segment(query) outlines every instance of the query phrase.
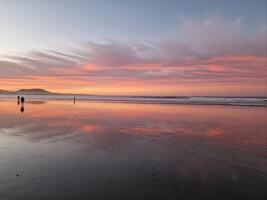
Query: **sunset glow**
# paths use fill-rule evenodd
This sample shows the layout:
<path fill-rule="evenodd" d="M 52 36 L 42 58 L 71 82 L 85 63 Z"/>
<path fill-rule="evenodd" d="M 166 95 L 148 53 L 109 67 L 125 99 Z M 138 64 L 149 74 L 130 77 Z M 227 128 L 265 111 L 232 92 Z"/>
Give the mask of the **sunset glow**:
<path fill-rule="evenodd" d="M 0 48 L 0 89 L 15 91 L 24 88 L 42 88 L 54 92 L 111 95 L 201 95 L 260 96 L 267 95 L 267 34 L 264 5 L 264 0 L 254 4 L 255 8 L 245 15 L 242 11 L 229 14 L 224 13 L 224 7 L 220 7 L 221 11 L 213 10 L 215 5 L 206 5 L 206 11 L 208 15 L 203 13 L 197 18 L 190 12 L 186 17 L 182 12 L 175 14 L 177 20 L 173 20 L 165 10 L 160 8 L 161 3 L 157 2 L 158 13 L 165 21 L 169 21 L 165 31 L 156 31 L 148 36 L 138 36 L 149 31 L 144 27 L 148 22 L 138 22 L 143 28 L 132 32 L 129 24 L 129 30 L 121 29 L 123 36 L 119 37 L 115 34 L 119 28 L 115 26 L 121 23 L 123 27 L 125 22 L 119 20 L 120 14 L 113 14 L 116 19 L 109 22 L 115 27 L 103 28 L 106 18 L 98 13 L 93 13 L 95 21 L 86 21 L 95 29 L 78 28 L 79 24 L 75 24 L 77 36 L 71 36 L 74 27 L 66 27 L 67 18 L 63 18 L 65 11 L 55 9 L 51 11 L 67 32 L 63 33 L 52 30 L 56 22 L 43 20 L 34 11 L 34 5 L 30 4 L 23 5 L 19 3 L 2 3 L 3 10 L 12 9 L 15 18 L 9 26 L 5 20 L 10 14 L 6 11 L 0 14 L 1 38 L 2 44 Z M 24 17 L 26 21 L 31 27 L 21 27 L 19 37 L 9 33 L 14 31 L 14 27 L 25 23 L 19 20 L 20 16 Z M 80 9 L 81 13 L 76 15 L 74 19 L 84 25 L 86 20 L 81 18 L 86 15 L 81 8 L 79 2 L 74 9 Z M 154 14 L 149 14 L 142 10 L 140 15 L 147 19 L 152 18 L 150 22 L 152 24 L 157 20 Z M 41 33 L 37 32 L 31 41 L 31 35 L 42 25 L 47 27 L 46 31 Z M 111 10 L 117 10 L 126 5 L 113 6 L 109 5 Z M 47 8 L 53 8 L 52 0 L 44 3 Z M 19 48 L 12 48 L 12 44 L 3 41 L 12 41 L 17 43 Z M 104 33 L 100 38 L 92 35 L 94 31 Z M 22 15 L 23 11 L 27 11 L 33 15 Z M 171 36 L 165 34 L 168 28 L 170 30 Z M 104 9 L 107 5 L 96 5 L 91 6 L 100 6 Z M 60 38 L 57 42 L 53 42 L 56 37 Z M 179 8 L 178 4 L 173 3 L 173 6 Z M 253 24 L 254 19 L 258 24 Z M 70 5 L 66 5 L 68 11 Z M 255 13 L 259 7 L 259 13 Z M 136 26 L 132 24 L 134 31 Z M 36 39 L 39 33 L 40 39 Z M 159 26 L 164 23 L 160 21 Z M 136 37 L 131 35 L 136 33 Z"/>

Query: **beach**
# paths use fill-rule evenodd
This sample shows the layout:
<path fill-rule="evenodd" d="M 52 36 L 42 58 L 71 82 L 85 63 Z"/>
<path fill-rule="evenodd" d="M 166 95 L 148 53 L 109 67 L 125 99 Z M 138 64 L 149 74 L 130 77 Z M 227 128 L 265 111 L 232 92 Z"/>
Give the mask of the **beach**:
<path fill-rule="evenodd" d="M 266 121 L 267 106 L 248 105 L 244 106 L 238 104 L 234 106 L 225 105 L 199 105 L 183 102 L 182 104 L 161 102 L 110 101 L 82 100 L 77 99 L 75 103 L 70 99 L 26 98 L 22 111 L 15 98 L 0 98 L 0 199 L 16 200 L 25 199 L 160 199 L 265 199 L 267 195 L 267 126 Z"/>

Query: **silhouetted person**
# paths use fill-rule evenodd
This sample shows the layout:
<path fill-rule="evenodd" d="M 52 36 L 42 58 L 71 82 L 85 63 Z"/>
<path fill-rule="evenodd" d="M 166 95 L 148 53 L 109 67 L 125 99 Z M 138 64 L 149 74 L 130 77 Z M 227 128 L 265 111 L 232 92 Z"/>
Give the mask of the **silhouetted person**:
<path fill-rule="evenodd" d="M 21 104 L 24 105 L 24 102 L 25 100 L 23 96 L 21 98 Z"/>
<path fill-rule="evenodd" d="M 74 105 L 76 101 L 76 100 L 75 96 L 74 99 Z"/>
<path fill-rule="evenodd" d="M 19 97 L 18 95 L 17 100 L 18 105 L 20 105 L 20 95 Z"/>

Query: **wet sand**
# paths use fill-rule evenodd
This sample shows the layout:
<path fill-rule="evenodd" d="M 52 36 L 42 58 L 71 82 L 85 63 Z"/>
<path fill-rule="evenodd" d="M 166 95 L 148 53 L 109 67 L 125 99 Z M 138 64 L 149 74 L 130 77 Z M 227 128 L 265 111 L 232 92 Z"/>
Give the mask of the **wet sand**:
<path fill-rule="evenodd" d="M 75 105 L 70 101 L 26 101 L 23 112 L 15 100 L 6 100 L 0 100 L 0 199 L 16 200 L 25 199 L 154 199 L 267 199 L 267 108 L 263 107 L 215 106 L 190 105 L 146 104 L 76 101 Z"/>

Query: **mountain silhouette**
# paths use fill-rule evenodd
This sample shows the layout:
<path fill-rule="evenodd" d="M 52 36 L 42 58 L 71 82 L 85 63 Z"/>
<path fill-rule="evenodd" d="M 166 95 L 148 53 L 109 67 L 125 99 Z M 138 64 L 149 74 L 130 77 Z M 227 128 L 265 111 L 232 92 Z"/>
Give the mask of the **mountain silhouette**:
<path fill-rule="evenodd" d="M 46 90 L 38 88 L 33 88 L 35 89 L 21 89 L 15 92 L 15 94 L 52 94 L 52 93 Z"/>
<path fill-rule="evenodd" d="M 12 92 L 5 90 L 0 89 L 0 94 L 11 94 Z"/>
<path fill-rule="evenodd" d="M 25 94 L 30 95 L 35 95 L 33 94 L 40 95 L 44 95 L 53 94 L 53 93 L 43 89 L 39 88 L 35 88 L 31 89 L 22 89 L 15 91 L 9 91 L 0 89 L 0 94 L 10 94 L 25 95 Z"/>

